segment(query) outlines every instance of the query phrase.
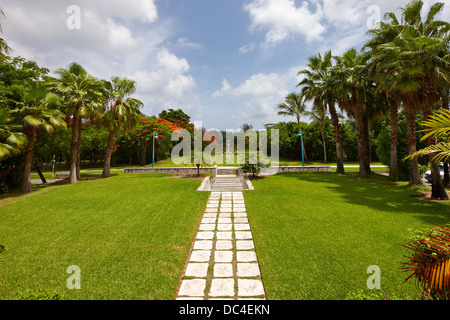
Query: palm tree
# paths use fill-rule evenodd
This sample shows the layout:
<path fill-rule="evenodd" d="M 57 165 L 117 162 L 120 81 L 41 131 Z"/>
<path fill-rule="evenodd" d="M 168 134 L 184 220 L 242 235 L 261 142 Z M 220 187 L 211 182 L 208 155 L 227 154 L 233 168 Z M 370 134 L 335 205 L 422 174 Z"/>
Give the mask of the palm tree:
<path fill-rule="evenodd" d="M 2 38 L 0 38 L 0 54 L 7 54 L 11 52 L 12 50 L 8 45 L 4 39 Z M 0 7 L 0 18 L 4 18 L 5 16 L 4 12 Z M 0 32 L 2 32 L 2 27 L 0 23 Z"/>
<path fill-rule="evenodd" d="M 27 138 L 27 143 L 24 154 L 24 168 L 21 192 L 26 193 L 31 191 L 31 175 L 33 160 L 33 154 L 34 148 L 37 138 L 38 129 L 43 129 L 48 132 L 53 131 L 54 127 L 65 126 L 64 115 L 61 111 L 56 108 L 60 102 L 60 97 L 52 93 L 48 93 L 42 86 L 32 86 L 26 93 L 24 101 L 25 101 L 25 105 L 19 109 L 13 110 L 12 113 L 18 122 L 22 123 L 24 128 L 23 132 Z"/>
<path fill-rule="evenodd" d="M 368 77 L 376 84 L 375 93 L 381 96 L 388 105 L 389 109 L 390 125 L 390 155 L 389 176 L 392 180 L 397 181 L 399 176 L 398 171 L 398 114 L 401 103 L 401 95 L 395 84 L 397 80 L 397 73 L 395 69 L 392 65 L 392 54 L 389 52 L 383 52 L 380 48 L 381 45 L 395 41 L 400 32 L 399 27 L 400 26 L 396 17 L 393 13 L 386 13 L 385 18 L 391 18 L 391 23 L 381 21 L 378 27 L 367 32 L 371 39 L 363 46 L 362 51 L 369 49 L 366 53 L 369 57 L 368 70 Z"/>
<path fill-rule="evenodd" d="M 323 103 L 318 103 L 313 105 L 312 110 L 310 111 L 305 112 L 305 115 L 307 115 L 315 122 L 321 123 L 322 125 L 321 130 L 321 134 L 323 147 L 324 159 L 324 163 L 328 162 L 327 161 L 327 152 L 325 136 L 324 134 L 327 124 L 328 117 L 327 116 L 327 110 Z"/>
<path fill-rule="evenodd" d="M 100 110 L 102 106 L 103 92 L 103 82 L 96 79 L 87 73 L 87 71 L 80 65 L 76 63 L 71 63 L 67 69 L 61 68 L 54 72 L 60 77 L 53 81 L 50 85 L 52 89 L 63 97 L 64 103 L 63 107 L 67 116 L 71 117 L 72 125 L 71 155 L 70 158 L 70 183 L 76 183 L 79 178 L 81 150 L 81 146 L 82 120 L 91 116 Z"/>
<path fill-rule="evenodd" d="M 431 162 L 435 165 L 431 167 L 432 181 L 439 180 L 440 178 L 440 172 L 438 168 L 436 169 L 437 165 L 441 162 L 447 162 L 450 158 L 450 110 L 442 109 L 433 115 L 432 115 L 426 120 L 421 123 L 425 128 L 423 131 L 427 133 L 421 140 L 430 140 L 428 139 L 436 140 L 441 137 L 444 140 L 436 144 L 430 144 L 425 148 L 414 153 L 406 158 L 408 159 L 414 157 L 416 158 L 427 155 L 431 157 Z M 432 187 L 432 197 L 438 199 L 448 199 L 448 196 L 444 189 L 443 193 L 437 188 L 433 182 Z"/>
<path fill-rule="evenodd" d="M 342 109 L 346 110 L 348 114 L 354 118 L 357 132 L 358 151 L 360 162 L 360 177 L 367 177 L 371 171 L 370 166 L 370 150 L 369 127 L 370 113 L 369 103 L 373 101 L 373 85 L 368 81 L 367 72 L 367 62 L 363 56 L 358 54 L 355 49 L 351 49 L 344 53 L 342 57 L 334 57 L 336 63 L 332 70 L 333 77 L 335 78 L 335 86 L 336 98 L 339 102 Z"/>
<path fill-rule="evenodd" d="M 402 245 L 413 252 L 412 256 L 406 257 L 409 261 L 401 262 L 404 266 L 402 270 L 412 272 L 405 280 L 406 281 L 414 277 L 424 293 L 434 299 L 450 300 L 450 228 L 446 226 L 437 226 L 431 228 L 426 232 L 418 233 L 412 241 L 407 245 Z"/>
<path fill-rule="evenodd" d="M 111 82 L 107 82 L 106 86 L 108 93 L 108 100 L 104 107 L 106 107 L 103 113 L 99 119 L 100 124 L 109 130 L 109 136 L 104 161 L 104 165 L 102 177 L 106 177 L 110 176 L 111 157 L 114 144 L 114 139 L 120 130 L 130 131 L 138 122 L 142 115 L 139 109 L 143 104 L 142 102 L 128 96 L 134 93 L 136 89 L 135 81 L 124 78 L 114 77 Z"/>
<path fill-rule="evenodd" d="M 397 77 L 391 84 L 393 90 L 398 92 L 405 109 L 407 125 L 407 148 L 410 155 L 416 152 L 416 113 L 423 110 L 425 118 L 431 116 L 432 106 L 440 99 L 439 88 L 443 83 L 448 85 L 449 79 L 448 37 L 449 23 L 433 19 L 441 11 L 444 3 L 436 3 L 430 9 L 424 21 L 421 16 L 423 1 L 415 0 L 402 9 L 402 17 L 401 24 L 393 12 L 386 15 L 391 18 L 391 23 L 398 34 L 393 41 L 379 45 L 380 55 L 384 57 L 384 67 Z M 422 184 L 418 167 L 418 162 L 416 158 L 410 158 L 410 184 Z M 427 144 L 433 144 L 430 139 Z M 436 184 L 442 184 L 439 179 Z M 443 190 L 440 186 L 436 187 Z"/>
<path fill-rule="evenodd" d="M 305 99 L 303 95 L 296 93 L 291 93 L 286 97 L 285 102 L 278 104 L 278 115 L 287 116 L 295 116 L 297 121 L 298 129 L 300 131 L 300 122 L 301 116 L 306 114 L 306 110 Z M 305 148 L 303 145 L 303 151 L 306 161 L 308 161 Z"/>
<path fill-rule="evenodd" d="M 315 104 L 322 103 L 328 107 L 330 114 L 334 130 L 334 134 L 336 145 L 337 168 L 336 173 L 344 173 L 343 159 L 342 142 L 340 128 L 339 117 L 335 106 L 336 100 L 335 91 L 332 74 L 332 56 L 331 51 L 327 51 L 323 58 L 320 53 L 316 56 L 308 57 L 308 68 L 299 72 L 298 75 L 303 75 L 306 77 L 297 85 L 302 87 L 302 95 L 304 95 L 307 100 L 313 100 Z"/>
<path fill-rule="evenodd" d="M 5 159 L 9 157 L 14 156 L 21 153 L 23 149 L 27 144 L 27 139 L 25 135 L 21 132 L 19 132 L 21 126 L 12 122 L 11 119 L 11 112 L 6 109 L 7 108 L 0 107 L 0 160 Z"/>

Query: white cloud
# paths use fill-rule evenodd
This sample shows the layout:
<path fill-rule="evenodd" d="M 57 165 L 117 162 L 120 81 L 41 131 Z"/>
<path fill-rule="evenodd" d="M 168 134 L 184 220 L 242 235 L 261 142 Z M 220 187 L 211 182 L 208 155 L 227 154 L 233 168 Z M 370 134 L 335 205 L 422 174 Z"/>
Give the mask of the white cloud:
<path fill-rule="evenodd" d="M 190 68 L 187 60 L 172 53 L 163 45 L 171 34 L 170 21 L 159 21 L 155 0 L 133 0 L 127 1 L 117 0 L 75 1 L 81 12 L 81 28 L 77 30 L 69 30 L 65 22 L 69 18 L 67 8 L 74 1 L 64 0 L 57 1 L 51 0 L 4 0 L 1 5 L 6 14 L 6 19 L 2 21 L 5 39 L 15 50 L 14 54 L 36 61 L 40 65 L 53 71 L 75 61 L 81 64 L 96 78 L 109 79 L 113 76 L 127 76 L 137 82 L 136 97 L 144 102 L 145 106 L 143 111 L 148 114 L 159 112 L 164 106 L 187 105 L 186 109 L 197 110 L 201 107 L 198 98 L 192 91 L 195 86 L 195 79 L 189 74 Z M 191 42 L 186 38 L 179 38 L 176 45 L 183 48 L 200 46 Z"/>
<path fill-rule="evenodd" d="M 222 88 L 219 90 L 213 93 L 213 97 L 219 97 L 223 96 L 229 92 L 231 88 L 231 87 L 227 80 L 225 79 L 223 79 L 222 84 Z"/>
<path fill-rule="evenodd" d="M 297 7 L 294 0 L 254 0 L 244 6 L 244 10 L 248 12 L 252 21 L 250 29 L 253 31 L 259 28 L 266 30 L 265 45 L 274 45 L 286 39 L 300 35 L 304 37 L 308 43 L 315 41 L 321 40 L 324 33 L 326 31 L 321 22 L 321 18 L 323 14 L 320 4 L 316 2 L 316 10 L 312 13 L 308 2 L 304 1 Z"/>
<path fill-rule="evenodd" d="M 245 45 L 240 48 L 239 51 L 240 54 L 245 54 L 254 50 L 255 46 L 252 42 L 251 44 Z"/>
<path fill-rule="evenodd" d="M 276 106 L 280 103 L 284 101 L 286 96 L 291 92 L 296 90 L 296 86 L 300 80 L 297 74 L 301 67 L 295 66 L 283 73 L 261 73 L 255 74 L 235 87 L 231 86 L 226 79 L 223 80 L 221 89 L 213 93 L 213 97 L 218 97 L 231 96 L 243 99 L 242 106 L 237 112 L 240 119 L 253 119 L 261 123 L 266 123 L 273 122 L 277 117 L 276 110 Z"/>

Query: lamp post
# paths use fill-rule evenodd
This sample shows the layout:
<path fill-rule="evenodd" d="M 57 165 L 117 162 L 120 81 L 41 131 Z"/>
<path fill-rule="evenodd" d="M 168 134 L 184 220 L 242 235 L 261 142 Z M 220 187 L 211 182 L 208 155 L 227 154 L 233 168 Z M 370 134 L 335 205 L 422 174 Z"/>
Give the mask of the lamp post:
<path fill-rule="evenodd" d="M 304 168 L 304 155 L 303 140 L 302 130 L 300 128 L 299 131 L 297 135 L 301 137 L 301 143 L 302 159 L 302 165 Z"/>
<path fill-rule="evenodd" d="M 153 140 L 152 158 L 152 168 L 154 168 L 154 164 L 155 152 L 155 138 L 159 138 L 156 131 L 154 131 L 152 136 Z"/>

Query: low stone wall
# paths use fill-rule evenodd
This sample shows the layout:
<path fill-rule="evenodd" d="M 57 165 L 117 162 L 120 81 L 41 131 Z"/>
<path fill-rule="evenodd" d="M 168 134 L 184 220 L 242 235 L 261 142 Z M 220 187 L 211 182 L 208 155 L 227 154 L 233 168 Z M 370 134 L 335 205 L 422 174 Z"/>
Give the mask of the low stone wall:
<path fill-rule="evenodd" d="M 216 174 L 216 167 L 204 168 L 199 168 L 199 170 L 195 167 L 175 167 L 171 168 L 169 167 L 167 168 L 132 168 L 128 169 L 128 168 L 124 169 L 124 173 L 165 173 L 175 175 L 197 175 L 198 172 L 203 173 L 211 173 L 214 177 Z"/>
<path fill-rule="evenodd" d="M 287 172 L 301 172 L 305 171 L 310 172 L 331 172 L 331 167 L 329 166 L 304 166 L 306 167 L 300 166 L 281 166 L 279 167 L 278 168 L 278 173 Z"/>
<path fill-rule="evenodd" d="M 124 173 L 165 173 L 175 175 L 195 175 L 199 172 L 196 167 L 169 167 L 167 168 L 129 168 L 124 169 Z M 275 167 L 263 168 L 260 174 L 263 175 L 273 175 L 278 173 L 289 172 L 331 172 L 331 166 L 281 166 L 279 167 Z M 202 167 L 199 170 L 200 173 L 211 173 L 215 177 L 219 174 L 232 174 L 243 175 L 242 171 L 237 167 L 206 167 L 208 168 Z"/>

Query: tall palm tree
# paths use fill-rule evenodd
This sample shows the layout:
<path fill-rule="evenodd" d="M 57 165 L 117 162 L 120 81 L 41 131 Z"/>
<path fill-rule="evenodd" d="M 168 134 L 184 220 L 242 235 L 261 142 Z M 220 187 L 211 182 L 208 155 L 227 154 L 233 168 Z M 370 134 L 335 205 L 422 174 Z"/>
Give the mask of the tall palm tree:
<path fill-rule="evenodd" d="M 392 88 L 398 91 L 402 102 L 405 108 L 407 128 L 407 146 L 409 155 L 416 152 L 416 112 L 423 111 L 426 118 L 430 116 L 432 107 L 440 98 L 438 89 L 444 83 L 448 84 L 449 80 L 448 39 L 449 23 L 443 21 L 435 20 L 435 15 L 443 10 L 443 3 L 436 3 L 430 9 L 424 19 L 422 19 L 421 12 L 423 5 L 422 0 L 413 0 L 405 7 L 401 9 L 402 16 L 401 21 L 392 13 L 387 14 L 393 26 L 397 31 L 397 35 L 393 41 L 378 46 L 381 54 L 384 58 L 383 66 L 397 77 L 391 84 Z M 410 184 L 421 184 L 417 158 L 410 158 Z M 436 187 L 442 190 L 440 181 L 435 181 Z M 430 139 L 427 144 L 433 144 Z"/>
<path fill-rule="evenodd" d="M 331 73 L 333 68 L 332 61 L 333 57 L 331 51 L 327 51 L 323 57 L 320 53 L 318 55 L 308 58 L 308 62 L 307 69 L 299 71 L 298 74 L 304 76 L 304 79 L 297 85 L 302 87 L 302 95 L 304 95 L 307 100 L 313 100 L 315 104 L 318 103 L 322 103 L 327 106 L 332 122 L 334 130 L 334 134 L 336 145 L 337 168 L 336 173 L 344 173 L 342 142 L 339 119 L 335 104 L 336 104 L 335 87 L 334 80 Z"/>
<path fill-rule="evenodd" d="M 357 132 L 358 151 L 360 163 L 360 177 L 367 177 L 371 171 L 370 166 L 370 154 L 369 123 L 370 117 L 368 105 L 373 95 L 372 84 L 368 80 L 367 75 L 366 60 L 359 55 L 355 49 L 350 49 L 340 57 L 334 57 L 336 63 L 332 70 L 333 77 L 335 78 L 335 87 L 336 97 L 340 103 L 341 107 L 354 118 Z"/>
<path fill-rule="evenodd" d="M 327 110 L 323 103 L 319 102 L 318 103 L 314 103 L 314 104 L 311 111 L 308 111 L 304 113 L 307 115 L 314 121 L 322 124 L 321 130 L 321 134 L 323 147 L 324 159 L 324 163 L 328 162 L 327 161 L 327 152 L 325 134 L 324 134 L 327 124 L 328 117 L 327 116 Z"/>
<path fill-rule="evenodd" d="M 47 92 L 42 86 L 33 86 L 26 92 L 24 101 L 25 103 L 23 107 L 12 111 L 13 116 L 16 118 L 16 121 L 22 123 L 23 127 L 23 132 L 27 138 L 27 145 L 24 154 L 24 168 L 21 192 L 26 193 L 31 191 L 31 173 L 32 169 L 34 148 L 37 138 L 38 129 L 42 129 L 49 132 L 53 131 L 54 127 L 65 126 L 64 115 L 61 111 L 57 109 L 60 102 L 60 97 L 52 93 Z"/>
<path fill-rule="evenodd" d="M 110 176 L 111 157 L 114 144 L 114 139 L 120 130 L 129 131 L 137 124 L 142 115 L 139 109 L 140 109 L 143 104 L 142 102 L 129 96 L 135 92 L 136 88 L 136 83 L 132 80 L 124 78 L 114 77 L 111 82 L 106 83 L 106 88 L 108 92 L 108 100 L 105 105 L 105 109 L 99 120 L 102 126 L 108 129 L 109 133 L 107 146 L 104 161 L 104 165 L 102 177 L 106 177 Z"/>
<path fill-rule="evenodd" d="M 369 56 L 368 69 L 368 77 L 376 84 L 375 93 L 381 96 L 388 105 L 389 109 L 390 125 L 390 155 L 389 176 L 392 180 L 397 181 L 399 177 L 398 168 L 398 127 L 399 109 L 401 105 L 401 94 L 394 84 L 397 80 L 397 72 L 392 65 L 392 54 L 389 52 L 384 52 L 380 50 L 380 46 L 387 43 L 394 42 L 401 31 L 399 27 L 401 28 L 396 17 L 393 13 L 387 13 L 384 19 L 391 18 L 390 24 L 381 20 L 377 28 L 369 30 L 366 34 L 371 37 L 361 50 Z"/>
<path fill-rule="evenodd" d="M 103 82 L 88 74 L 86 70 L 80 65 L 76 63 L 71 63 L 67 69 L 61 68 L 54 72 L 60 77 L 54 80 L 50 85 L 52 89 L 63 97 L 64 103 L 64 110 L 67 116 L 72 117 L 72 134 L 71 145 L 70 168 L 70 183 L 76 183 L 79 178 L 81 150 L 81 142 L 82 124 L 83 118 L 90 117 L 101 109 L 103 101 Z"/>
<path fill-rule="evenodd" d="M 278 115 L 287 116 L 295 116 L 297 121 L 298 129 L 300 131 L 300 124 L 301 116 L 306 114 L 306 110 L 305 99 L 303 95 L 296 93 L 291 93 L 285 98 L 285 102 L 278 104 Z M 306 154 L 306 150 L 303 144 L 303 153 L 307 162 L 308 160 Z"/>

